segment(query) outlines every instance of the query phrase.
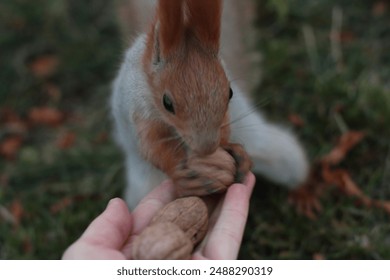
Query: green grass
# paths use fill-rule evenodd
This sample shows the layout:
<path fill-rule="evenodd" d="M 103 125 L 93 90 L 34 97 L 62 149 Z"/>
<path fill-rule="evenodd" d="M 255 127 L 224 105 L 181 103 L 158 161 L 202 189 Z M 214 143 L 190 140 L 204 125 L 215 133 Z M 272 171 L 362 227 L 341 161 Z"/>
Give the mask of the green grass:
<path fill-rule="evenodd" d="M 0 54 L 1 74 L 0 100 L 2 108 L 10 108 L 25 119 L 31 107 L 48 106 L 56 108 L 68 115 L 67 121 L 59 127 L 54 128 L 38 126 L 33 126 L 26 135 L 24 143 L 14 161 L 0 160 L 0 173 L 3 178 L 0 187 L 0 205 L 9 209 L 14 201 L 20 202 L 24 210 L 18 227 L 9 222 L 0 221 L 0 257 L 8 259 L 58 259 L 67 246 L 75 240 L 91 220 L 103 209 L 110 198 L 120 195 L 123 186 L 122 161 L 121 155 L 110 139 L 111 125 L 108 104 L 111 81 L 116 73 L 121 55 L 121 41 L 115 19 L 113 7 L 105 1 L 84 1 L 40 0 L 33 3 L 29 1 L 3 1 L 0 5 L 1 16 L 0 35 L 2 50 Z M 25 65 L 29 58 L 48 52 L 55 54 L 60 60 L 60 66 L 53 76 L 43 79 L 35 78 Z M 67 150 L 59 149 L 56 144 L 58 137 L 68 131 L 76 134 L 75 144 Z M 49 210 L 57 203 L 67 197 L 73 202 L 58 212 Z M 53 98 L 47 93 L 46 84 L 54 84 L 60 92 L 59 96 Z"/>
<path fill-rule="evenodd" d="M 46 106 L 57 108 L 68 115 L 66 122 L 59 127 L 31 126 L 15 159 L 11 160 L 0 159 L 0 207 L 13 214 L 12 205 L 22 205 L 23 209 L 19 224 L 15 224 L 0 215 L 0 259 L 58 259 L 66 247 L 78 237 L 92 218 L 102 211 L 110 198 L 120 195 L 124 184 L 121 154 L 109 137 L 111 126 L 108 104 L 110 85 L 121 60 L 122 48 L 113 5 L 110 1 L 41 0 L 32 2 L 25 0 L 3 0 L 0 5 L 0 108 L 10 108 L 25 120 L 31 107 Z M 261 82 L 254 91 L 255 99 L 268 102 L 263 109 L 273 120 L 287 124 L 290 113 L 299 114 L 305 122 L 305 126 L 295 129 L 312 160 L 328 152 L 334 145 L 341 134 L 347 130 L 361 130 L 367 133 L 365 140 L 354 149 L 342 164 L 366 193 L 375 198 L 390 199 L 389 171 L 390 137 L 390 34 L 389 5 L 383 14 L 373 12 L 373 6 L 380 1 L 309 1 L 295 0 L 289 1 L 265 0 L 258 3 L 258 16 L 255 23 L 259 33 L 257 46 L 263 55 Z M 287 202 L 288 191 L 259 179 L 252 201 L 250 215 L 240 255 L 243 259 L 309 259 L 320 256 L 330 259 L 390 259 L 390 218 L 383 211 L 356 206 L 353 200 L 329 191 L 322 200 L 324 210 L 315 222 L 298 215 Z M 35 78 L 26 65 L 28 59 L 43 53 L 52 53 L 61 60 L 57 72 L 47 78 Z M 333 54 L 329 34 L 339 14 L 342 14 L 342 40 L 334 47 L 341 55 Z M 57 139 L 68 130 L 76 134 L 75 144 L 68 149 L 59 149 L 56 144 Z M 55 97 L 47 93 L 47 84 L 55 85 L 59 91 Z M 9 134 L 0 120 L 0 141 Z M 72 202 L 56 211 L 52 208 L 65 199 Z"/>
<path fill-rule="evenodd" d="M 388 10 L 385 14 L 379 15 L 372 12 L 374 4 L 368 1 L 285 1 L 269 0 L 258 5 L 259 16 L 256 22 L 259 32 L 258 45 L 263 55 L 263 73 L 262 81 L 254 92 L 259 100 L 268 100 L 269 105 L 263 109 L 274 119 L 285 123 L 290 113 L 299 114 L 305 122 L 304 127 L 295 130 L 305 145 L 312 161 L 330 151 L 341 134 L 349 130 L 358 130 L 367 132 L 365 140 L 354 149 L 342 164 L 366 193 L 376 198 L 390 199 L 389 166 L 385 170 L 390 151 L 390 57 L 388 52 L 390 41 Z M 357 207 L 352 200 L 330 192 L 322 200 L 324 211 L 314 222 L 297 215 L 287 203 L 287 191 L 263 182 L 258 184 L 253 200 L 250 217 L 241 254 L 241 258 L 292 259 L 310 259 L 319 255 L 331 259 L 390 259 L 389 218 L 383 211 Z M 331 30 L 342 14 L 342 26 L 338 30 L 341 34 L 341 40 L 335 44 L 336 54 L 332 53 Z"/>

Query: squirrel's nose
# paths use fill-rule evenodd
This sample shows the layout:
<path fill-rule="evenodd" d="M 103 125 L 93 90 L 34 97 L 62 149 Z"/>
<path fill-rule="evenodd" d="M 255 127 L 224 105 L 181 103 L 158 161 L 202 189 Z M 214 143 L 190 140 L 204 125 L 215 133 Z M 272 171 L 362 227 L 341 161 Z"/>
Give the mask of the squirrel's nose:
<path fill-rule="evenodd" d="M 201 157 L 213 154 L 217 149 L 219 145 L 219 141 L 215 140 L 210 140 L 212 141 L 206 141 L 194 148 L 194 153 L 199 156 Z"/>

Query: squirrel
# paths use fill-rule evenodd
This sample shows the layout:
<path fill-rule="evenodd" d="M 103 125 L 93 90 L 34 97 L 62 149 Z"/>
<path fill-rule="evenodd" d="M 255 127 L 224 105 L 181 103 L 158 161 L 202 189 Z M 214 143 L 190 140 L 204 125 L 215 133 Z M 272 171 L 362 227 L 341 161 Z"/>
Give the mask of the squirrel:
<path fill-rule="evenodd" d="M 111 98 L 111 106 L 114 122 L 114 138 L 124 152 L 127 181 L 125 199 L 130 208 L 134 208 L 145 195 L 167 178 L 171 178 L 177 188 L 178 196 L 195 195 L 201 196 L 221 191 L 226 184 L 242 180 L 249 170 L 279 184 L 292 188 L 297 187 L 305 181 L 308 175 L 308 164 L 305 152 L 294 135 L 289 130 L 269 122 L 258 112 L 244 92 L 245 86 L 234 80 L 229 70 L 232 61 L 237 61 L 237 52 L 229 54 L 229 38 L 238 38 L 224 29 L 223 25 L 231 26 L 230 19 L 245 20 L 239 9 L 235 8 L 236 3 L 250 1 L 220 0 L 150 0 L 146 1 L 136 1 L 145 15 L 145 6 L 154 8 L 156 12 L 147 32 L 139 35 L 127 51 L 118 74 L 113 84 L 113 92 Z M 226 175 L 232 173 L 231 167 L 224 162 L 221 147 L 235 159 L 237 171 L 234 179 Z M 224 176 L 216 176 L 214 172 L 223 170 Z M 237 64 L 231 68 L 237 69 Z M 241 31 L 237 29 L 231 32 Z"/>

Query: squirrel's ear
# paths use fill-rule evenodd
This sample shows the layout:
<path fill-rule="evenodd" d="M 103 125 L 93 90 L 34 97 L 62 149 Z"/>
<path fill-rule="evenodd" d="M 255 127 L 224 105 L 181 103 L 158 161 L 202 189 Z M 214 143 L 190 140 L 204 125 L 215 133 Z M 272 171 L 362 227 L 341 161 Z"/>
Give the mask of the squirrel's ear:
<path fill-rule="evenodd" d="M 161 57 L 165 58 L 176 51 L 182 44 L 184 36 L 184 23 L 183 4 L 183 0 L 159 0 L 157 10 L 157 19 L 155 29 L 155 44 L 159 53 Z"/>
<path fill-rule="evenodd" d="M 192 30 L 195 34 L 204 47 L 212 51 L 217 53 L 219 49 L 219 45 L 221 29 L 222 1 L 220 0 L 187 0 L 187 22 L 188 28 Z"/>

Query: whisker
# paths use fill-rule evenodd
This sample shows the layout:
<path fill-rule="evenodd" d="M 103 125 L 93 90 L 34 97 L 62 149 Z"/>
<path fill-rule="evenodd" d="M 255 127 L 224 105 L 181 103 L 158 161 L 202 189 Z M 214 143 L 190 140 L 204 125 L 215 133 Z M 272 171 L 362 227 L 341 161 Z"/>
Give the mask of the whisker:
<path fill-rule="evenodd" d="M 179 150 L 180 149 L 185 145 L 185 143 L 181 138 L 181 142 L 180 140 L 179 142 L 173 150 L 174 153 L 177 153 Z"/>
<path fill-rule="evenodd" d="M 163 138 L 158 140 L 157 143 L 162 143 L 172 141 L 181 139 L 180 136 L 176 135 L 174 136 Z"/>
<path fill-rule="evenodd" d="M 254 104 L 249 111 L 242 114 L 233 120 L 229 121 L 228 123 L 224 124 L 221 126 L 222 128 L 226 126 L 231 125 L 243 119 L 256 112 L 257 112 L 258 109 L 264 107 L 268 104 L 269 104 L 269 100 L 263 100 L 265 101 L 260 101 Z"/>

